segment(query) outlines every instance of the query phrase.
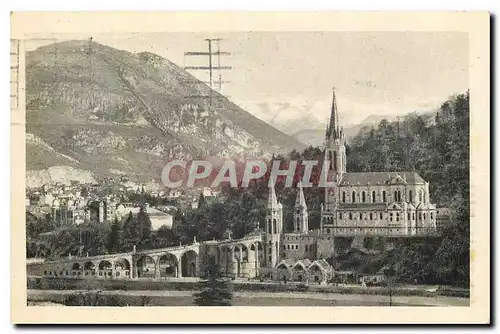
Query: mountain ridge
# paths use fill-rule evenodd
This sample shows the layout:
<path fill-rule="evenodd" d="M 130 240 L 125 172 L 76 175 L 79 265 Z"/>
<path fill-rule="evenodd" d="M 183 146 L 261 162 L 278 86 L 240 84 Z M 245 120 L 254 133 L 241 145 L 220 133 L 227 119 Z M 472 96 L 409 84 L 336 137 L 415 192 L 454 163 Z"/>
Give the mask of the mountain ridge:
<path fill-rule="evenodd" d="M 41 140 L 61 156 L 69 157 L 100 177 L 110 176 L 109 169 L 122 171 L 134 178 L 146 179 L 159 178 L 161 167 L 168 159 L 198 157 L 209 155 L 232 156 L 268 156 L 275 152 L 286 152 L 306 146 L 245 111 L 240 107 L 215 91 L 169 60 L 149 52 L 132 53 L 93 42 L 76 40 L 46 45 L 26 54 L 27 95 L 26 132 Z M 27 141 L 27 170 L 53 166 L 50 157 L 36 156 L 35 143 Z M 189 96 L 213 96 L 208 102 L 205 98 L 189 98 Z"/>

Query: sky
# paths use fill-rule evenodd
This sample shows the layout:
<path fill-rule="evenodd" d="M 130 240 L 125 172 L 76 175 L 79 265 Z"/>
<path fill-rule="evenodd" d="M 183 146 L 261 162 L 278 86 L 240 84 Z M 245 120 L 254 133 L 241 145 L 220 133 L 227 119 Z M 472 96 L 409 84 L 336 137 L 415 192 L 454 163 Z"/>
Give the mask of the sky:
<path fill-rule="evenodd" d="M 248 111 L 265 120 L 276 117 L 281 120 L 309 117 L 322 122 L 326 120 L 330 111 L 332 88 L 335 87 L 341 122 L 349 124 L 359 122 L 371 115 L 402 115 L 416 110 L 424 111 L 436 108 L 452 94 L 465 92 L 468 88 L 468 34 L 455 32 L 284 32 L 180 33 L 92 35 L 96 42 L 132 52 L 149 51 L 160 55 L 181 66 L 207 64 L 207 58 L 184 57 L 184 51 L 208 51 L 205 38 L 216 37 L 224 39 L 220 42 L 221 51 L 231 52 L 231 56 L 221 56 L 221 64 L 232 66 L 232 70 L 223 72 L 223 80 L 231 81 L 223 86 L 222 92 Z M 30 42 L 27 49 L 54 42 L 51 38 Z M 87 39 L 87 35 L 53 36 L 56 40 Z M 191 72 L 201 79 L 208 79 L 208 73 Z"/>

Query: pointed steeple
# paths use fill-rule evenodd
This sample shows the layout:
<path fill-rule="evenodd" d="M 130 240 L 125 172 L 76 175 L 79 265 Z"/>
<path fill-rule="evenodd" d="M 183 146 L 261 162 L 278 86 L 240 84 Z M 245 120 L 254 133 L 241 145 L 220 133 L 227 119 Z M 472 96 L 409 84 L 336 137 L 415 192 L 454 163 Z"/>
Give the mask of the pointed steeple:
<path fill-rule="evenodd" d="M 268 207 L 277 207 L 278 203 L 277 201 L 277 197 L 275 192 L 274 183 L 271 177 L 269 180 L 269 190 L 268 203 Z"/>
<path fill-rule="evenodd" d="M 301 207 L 305 208 L 306 207 L 306 203 L 304 195 L 302 185 L 300 180 L 297 185 L 297 189 L 298 189 L 295 206 L 297 207 Z"/>
<path fill-rule="evenodd" d="M 330 119 L 329 124 L 327 127 L 326 132 L 326 139 L 338 139 L 340 136 L 340 125 L 338 117 L 338 112 L 336 100 L 336 96 L 335 87 L 333 88 L 332 99 L 332 103 Z"/>

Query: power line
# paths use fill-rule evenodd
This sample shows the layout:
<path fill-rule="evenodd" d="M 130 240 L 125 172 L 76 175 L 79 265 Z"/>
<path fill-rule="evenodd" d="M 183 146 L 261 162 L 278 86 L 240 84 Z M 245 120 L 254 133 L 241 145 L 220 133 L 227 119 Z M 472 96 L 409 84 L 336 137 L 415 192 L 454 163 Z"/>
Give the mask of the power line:
<path fill-rule="evenodd" d="M 226 80 L 222 80 L 222 75 L 220 71 L 231 70 L 233 66 L 221 65 L 221 56 L 228 56 L 232 53 L 220 50 L 220 44 L 221 38 L 208 38 L 204 40 L 208 43 L 208 52 L 202 51 L 191 51 L 183 53 L 185 57 L 207 57 L 208 65 L 192 65 L 184 66 L 184 70 L 208 71 L 209 77 L 209 81 L 197 80 L 187 80 L 186 82 L 195 84 L 204 83 L 210 87 L 209 95 L 198 94 L 192 95 L 187 95 L 186 98 L 208 99 L 210 107 L 212 107 L 212 100 L 215 98 L 225 98 L 225 96 L 218 96 L 214 97 L 213 92 L 214 90 L 221 93 L 223 83 L 230 83 Z M 214 71 L 218 71 L 218 80 L 214 80 Z M 216 49 L 214 52 L 214 45 Z"/>

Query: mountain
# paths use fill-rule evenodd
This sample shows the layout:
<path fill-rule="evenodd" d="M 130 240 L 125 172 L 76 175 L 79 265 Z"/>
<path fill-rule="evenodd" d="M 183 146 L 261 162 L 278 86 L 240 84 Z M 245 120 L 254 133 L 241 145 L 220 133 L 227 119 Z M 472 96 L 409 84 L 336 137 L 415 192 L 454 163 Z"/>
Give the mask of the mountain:
<path fill-rule="evenodd" d="M 344 127 L 344 131 L 347 143 L 349 143 L 351 139 L 363 131 L 371 129 L 372 127 L 376 127 L 382 120 L 395 121 L 398 116 L 390 115 L 370 115 L 358 124 L 348 125 Z M 291 134 L 296 139 L 307 145 L 318 146 L 323 144 L 327 124 L 325 123 L 318 128 L 308 129 L 303 129 Z M 426 111 L 418 112 L 424 119 L 428 125 L 429 124 L 433 123 L 437 110 Z"/>
<path fill-rule="evenodd" d="M 191 158 L 211 155 L 226 156 L 268 156 L 275 152 L 287 152 L 305 147 L 302 143 L 253 116 L 223 96 L 214 91 L 178 66 L 166 59 L 148 52 L 136 53 L 127 52 L 89 41 L 70 41 L 43 46 L 26 54 L 26 70 L 27 82 L 26 93 L 27 171 L 34 175 L 33 171 L 47 170 L 55 166 L 65 166 L 67 178 L 90 171 L 96 179 L 124 174 L 132 180 L 159 180 L 163 166 L 167 160 L 175 158 Z M 37 184 L 36 176 L 31 184 Z"/>

